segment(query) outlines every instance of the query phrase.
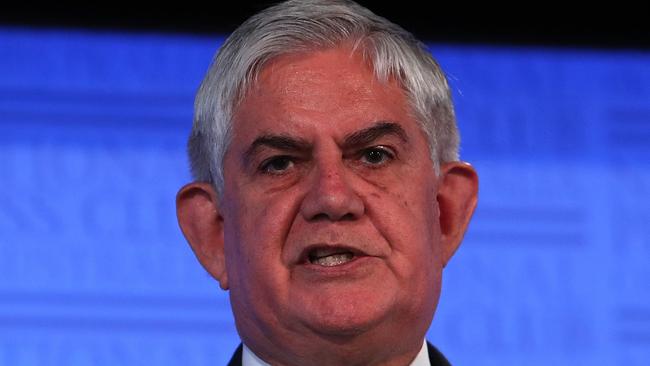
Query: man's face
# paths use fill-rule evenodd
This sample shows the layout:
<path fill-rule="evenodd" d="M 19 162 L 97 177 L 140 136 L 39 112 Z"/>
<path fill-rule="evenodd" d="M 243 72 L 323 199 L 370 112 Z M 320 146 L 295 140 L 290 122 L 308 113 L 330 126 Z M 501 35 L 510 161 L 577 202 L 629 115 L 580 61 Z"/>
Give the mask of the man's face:
<path fill-rule="evenodd" d="M 259 342 L 260 338 L 281 344 L 284 337 L 312 337 L 349 336 L 369 331 L 395 332 L 394 336 L 405 330 L 417 333 L 420 341 L 430 322 L 439 296 L 442 265 L 438 207 L 436 199 L 438 181 L 430 157 L 426 138 L 412 115 L 403 91 L 395 82 L 380 83 L 365 61 L 346 47 L 324 51 L 280 57 L 264 67 L 256 84 L 237 108 L 233 123 L 233 139 L 224 161 L 225 183 L 223 198 L 219 205 L 224 222 L 227 281 L 239 330 L 246 344 Z"/>
<path fill-rule="evenodd" d="M 265 65 L 254 85 L 235 111 L 231 144 L 224 159 L 225 185 L 221 200 L 208 182 L 192 182 L 181 189 L 177 197 L 177 212 L 181 229 L 201 263 L 229 292 L 237 328 L 245 344 L 270 364 L 408 364 L 419 350 L 438 301 L 442 268 L 459 245 L 477 201 L 478 179 L 472 167 L 461 162 L 444 163 L 437 178 L 424 134 L 414 119 L 402 89 L 394 82 L 378 82 L 365 60 L 345 47 L 328 50 L 280 57 Z"/>

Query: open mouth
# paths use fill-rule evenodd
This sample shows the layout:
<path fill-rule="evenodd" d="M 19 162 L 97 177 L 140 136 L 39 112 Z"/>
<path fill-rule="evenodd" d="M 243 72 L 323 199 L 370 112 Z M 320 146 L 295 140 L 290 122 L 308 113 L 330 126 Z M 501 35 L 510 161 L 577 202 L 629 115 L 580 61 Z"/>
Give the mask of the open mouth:
<path fill-rule="evenodd" d="M 359 255 L 347 248 L 337 247 L 315 247 L 307 251 L 307 260 L 312 264 L 327 267 L 339 266 L 347 263 L 355 259 Z"/>

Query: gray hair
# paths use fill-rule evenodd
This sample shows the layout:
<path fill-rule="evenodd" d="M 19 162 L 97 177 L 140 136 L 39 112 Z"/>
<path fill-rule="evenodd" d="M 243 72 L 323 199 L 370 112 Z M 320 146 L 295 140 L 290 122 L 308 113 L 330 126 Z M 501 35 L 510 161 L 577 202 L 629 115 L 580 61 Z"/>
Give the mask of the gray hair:
<path fill-rule="evenodd" d="M 188 144 L 188 149 L 192 174 L 196 180 L 212 183 L 220 196 L 224 191 L 223 160 L 231 140 L 231 122 L 234 111 L 256 79 L 258 73 L 268 61 L 281 55 L 335 47 L 345 43 L 353 43 L 355 51 L 361 52 L 364 58 L 371 61 L 375 76 L 382 82 L 392 78 L 398 81 L 405 92 L 414 114 L 428 138 L 432 161 L 438 173 L 440 162 L 457 161 L 459 139 L 449 87 L 441 69 L 423 44 L 401 27 L 351 1 L 343 0 L 290 0 L 271 7 L 251 17 L 228 37 L 213 60 L 196 96 L 193 127 Z"/>

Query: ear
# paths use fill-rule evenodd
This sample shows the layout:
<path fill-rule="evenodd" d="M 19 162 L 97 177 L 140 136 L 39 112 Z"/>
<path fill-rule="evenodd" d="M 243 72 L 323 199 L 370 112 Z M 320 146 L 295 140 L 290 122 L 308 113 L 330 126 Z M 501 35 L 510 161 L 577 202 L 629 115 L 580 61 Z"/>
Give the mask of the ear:
<path fill-rule="evenodd" d="M 440 169 L 440 176 L 437 197 L 440 213 L 440 221 L 443 267 L 446 265 L 460 245 L 472 215 L 477 204 L 478 196 L 478 177 L 476 171 L 469 164 L 462 162 L 450 162 L 442 165 Z"/>
<path fill-rule="evenodd" d="M 193 182 L 181 188 L 176 197 L 176 205 L 178 222 L 185 237 L 202 266 L 219 282 L 222 289 L 228 290 L 228 282 L 224 249 L 224 233 L 223 218 L 220 212 L 216 193 L 211 185 L 207 183 Z"/>

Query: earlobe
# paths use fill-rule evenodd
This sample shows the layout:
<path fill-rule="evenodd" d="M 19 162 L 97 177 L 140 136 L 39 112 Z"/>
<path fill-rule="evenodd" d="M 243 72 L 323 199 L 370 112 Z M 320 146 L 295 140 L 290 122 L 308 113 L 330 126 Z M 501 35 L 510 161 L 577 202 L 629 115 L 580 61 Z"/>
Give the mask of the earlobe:
<path fill-rule="evenodd" d="M 476 171 L 469 164 L 462 162 L 452 162 L 441 165 L 440 180 L 437 197 L 440 213 L 440 221 L 442 253 L 442 262 L 445 267 L 459 246 L 462 240 L 472 215 L 477 204 L 478 196 L 478 177 Z"/>
<path fill-rule="evenodd" d="M 222 289 L 228 289 L 228 282 L 224 246 L 223 218 L 219 209 L 217 196 L 212 186 L 208 183 L 194 182 L 181 188 L 176 197 L 176 205 L 178 222 L 185 237 L 202 266 L 219 282 Z"/>

